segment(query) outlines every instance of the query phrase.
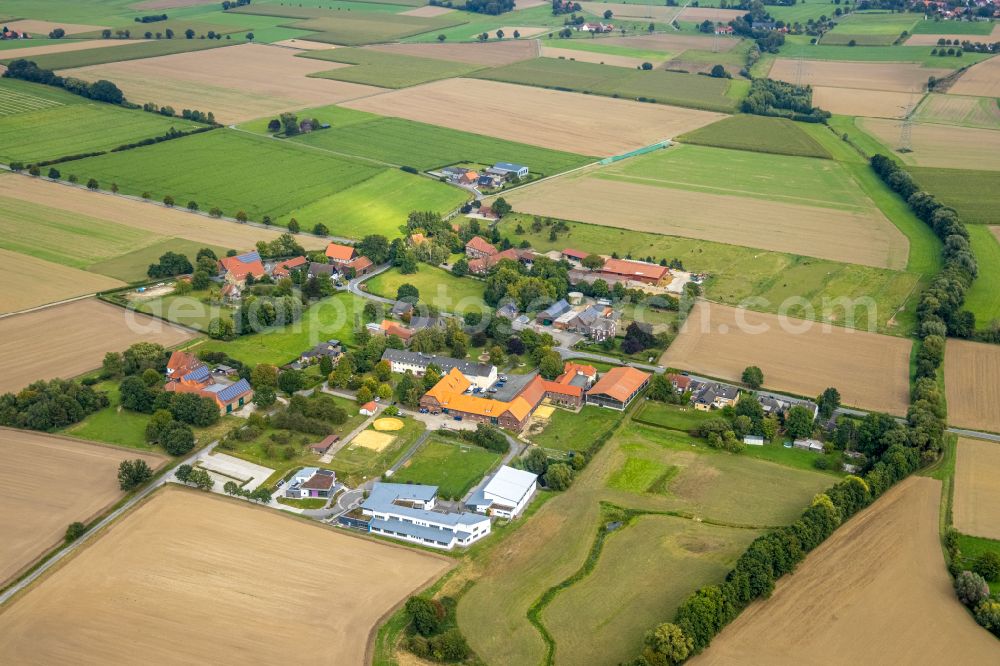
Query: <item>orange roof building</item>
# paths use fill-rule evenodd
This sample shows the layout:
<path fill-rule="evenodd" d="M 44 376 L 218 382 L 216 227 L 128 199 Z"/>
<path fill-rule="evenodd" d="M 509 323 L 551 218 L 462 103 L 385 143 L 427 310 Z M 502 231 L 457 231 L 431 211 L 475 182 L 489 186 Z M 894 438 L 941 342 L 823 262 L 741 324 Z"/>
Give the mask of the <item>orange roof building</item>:
<path fill-rule="evenodd" d="M 608 258 L 598 272 L 652 284 L 657 284 L 669 275 L 669 269 L 664 266 L 631 260 Z"/>
<path fill-rule="evenodd" d="M 630 367 L 616 367 L 606 373 L 587 391 L 586 398 L 587 403 L 624 411 L 627 406 L 649 382 L 652 374 Z"/>
<path fill-rule="evenodd" d="M 383 320 L 380 326 L 385 336 L 394 335 L 400 338 L 404 343 L 408 342 L 414 333 L 412 329 L 406 327 L 396 322 L 389 320 Z"/>
<path fill-rule="evenodd" d="M 225 275 L 225 280 L 230 283 L 244 285 L 249 275 L 256 279 L 263 277 L 266 272 L 259 254 L 254 251 L 246 254 L 229 257 L 225 257 L 219 260 L 221 270 Z"/>
<path fill-rule="evenodd" d="M 467 243 L 465 249 L 466 254 L 469 259 L 476 259 L 494 255 L 498 253 L 498 249 L 480 236 L 473 236 Z"/>
<path fill-rule="evenodd" d="M 165 391 L 179 393 L 191 393 L 213 400 L 221 413 L 230 413 L 243 407 L 253 398 L 254 393 L 246 379 L 240 379 L 234 383 L 217 383 L 208 367 L 193 355 L 182 351 L 174 351 L 168 361 L 166 382 L 164 386 Z"/>
<path fill-rule="evenodd" d="M 348 262 L 346 262 L 345 266 L 352 269 L 355 271 L 355 275 L 364 275 L 373 266 L 373 262 L 366 256 L 359 256 Z"/>
<path fill-rule="evenodd" d="M 435 413 L 444 413 L 479 422 L 490 423 L 515 432 L 521 431 L 525 426 L 530 416 L 545 397 L 546 393 L 543 379 L 539 376 L 533 377 L 509 403 L 465 393 L 471 386 L 470 382 L 457 368 L 453 368 L 420 399 L 420 407 Z"/>
<path fill-rule="evenodd" d="M 338 263 L 348 263 L 355 257 L 356 251 L 353 246 L 330 243 L 326 249 L 325 254 L 331 262 Z"/>

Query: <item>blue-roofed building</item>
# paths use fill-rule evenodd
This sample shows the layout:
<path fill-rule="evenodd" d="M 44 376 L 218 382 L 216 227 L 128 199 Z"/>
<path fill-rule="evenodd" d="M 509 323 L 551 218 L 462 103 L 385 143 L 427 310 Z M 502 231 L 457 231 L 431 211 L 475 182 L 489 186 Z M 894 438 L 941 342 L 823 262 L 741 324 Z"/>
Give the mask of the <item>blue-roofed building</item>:
<path fill-rule="evenodd" d="M 456 546 L 467 546 L 489 534 L 492 528 L 489 517 L 468 512 L 456 512 L 448 513 L 434 510 L 436 499 L 437 487 L 417 484 L 375 483 L 368 498 L 361 505 L 362 513 L 372 519 L 367 523 L 369 532 L 437 548 L 450 549 Z"/>
<path fill-rule="evenodd" d="M 183 376 L 182 380 L 189 381 L 202 382 L 210 377 L 210 373 L 206 365 L 200 365 Z"/>
<path fill-rule="evenodd" d="M 538 324 L 549 326 L 560 316 L 564 314 L 570 310 L 570 305 L 565 299 L 561 299 L 536 315 L 536 320 Z"/>
<path fill-rule="evenodd" d="M 516 176 L 519 178 L 524 178 L 528 176 L 529 170 L 528 166 L 507 162 L 498 162 L 486 172 L 507 177 Z"/>
<path fill-rule="evenodd" d="M 229 413 L 241 409 L 253 399 L 253 391 L 248 381 L 242 378 L 233 383 L 221 378 L 217 380 L 206 365 L 189 353 L 175 350 L 168 361 L 166 383 L 163 390 L 179 393 L 190 393 L 213 399 L 222 413 Z"/>

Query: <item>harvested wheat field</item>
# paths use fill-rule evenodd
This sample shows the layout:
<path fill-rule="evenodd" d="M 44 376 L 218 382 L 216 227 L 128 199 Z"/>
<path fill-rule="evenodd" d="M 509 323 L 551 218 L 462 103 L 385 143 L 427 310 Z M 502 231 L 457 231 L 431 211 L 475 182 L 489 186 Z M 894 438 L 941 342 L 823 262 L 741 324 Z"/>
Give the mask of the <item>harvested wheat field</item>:
<path fill-rule="evenodd" d="M 216 4 L 211 0 L 144 0 L 146 1 L 131 5 L 131 8 L 142 10 L 171 9 L 208 4 Z"/>
<path fill-rule="evenodd" d="M 125 283 L 115 279 L 43 260 L 27 255 L 0 249 L 0 261 L 4 266 L 3 286 L 0 290 L 0 314 L 16 312 L 125 285 Z M 0 375 L 0 385 L 4 381 Z"/>
<path fill-rule="evenodd" d="M 904 44 L 910 46 L 937 46 L 940 39 L 950 40 L 959 43 L 966 41 L 987 43 L 1000 41 L 1000 25 L 995 25 L 990 35 L 958 34 L 911 34 Z"/>
<path fill-rule="evenodd" d="M 914 113 L 914 119 L 918 121 L 959 125 L 967 127 L 977 127 L 987 129 L 1000 130 L 1000 107 L 994 99 L 971 96 L 963 96 L 948 94 L 928 94 Z"/>
<path fill-rule="evenodd" d="M 681 10 L 681 7 L 672 7 L 643 4 L 614 3 L 604 2 L 585 2 L 580 3 L 584 12 L 588 12 L 599 17 L 607 10 L 612 10 L 615 19 L 647 19 L 655 21 L 670 22 L 676 19 Z"/>
<path fill-rule="evenodd" d="M 436 17 L 454 12 L 456 10 L 446 7 L 434 6 L 426 5 L 428 6 L 419 7 L 398 13 L 399 15 L 406 16 L 424 17 L 425 18 Z"/>
<path fill-rule="evenodd" d="M 905 269 L 908 253 L 908 242 L 905 236 L 876 210 L 841 210 L 721 194 L 714 194 L 586 176 L 571 175 L 512 191 L 504 197 L 518 212 L 569 219 L 599 225 L 720 242 L 878 267 Z"/>
<path fill-rule="evenodd" d="M 769 74 L 769 78 L 792 82 L 797 79 L 797 68 L 800 62 L 803 68 L 801 83 L 822 86 L 916 93 L 923 90 L 930 76 L 940 78 L 951 73 L 951 69 L 926 68 L 914 63 L 881 63 L 799 60 L 778 58 L 774 63 Z"/>
<path fill-rule="evenodd" d="M 285 111 L 336 103 L 378 92 L 381 88 L 318 78 L 309 78 L 308 74 L 331 70 L 331 63 L 296 56 L 295 52 L 286 48 L 260 44 L 243 44 L 235 46 L 64 70 L 62 74 L 88 80 L 106 79 L 114 81 L 130 100 L 156 100 L 158 104 L 213 112 L 220 122 L 235 123 Z"/>
<path fill-rule="evenodd" d="M 954 339 L 949 339 L 946 346 L 945 361 L 945 380 L 949 422 L 952 426 L 1000 433 L 1000 364 L 1000 346 Z"/>
<path fill-rule="evenodd" d="M 215 246 L 242 250 L 252 248 L 260 240 L 270 241 L 278 237 L 283 230 L 273 230 L 220 220 L 122 196 L 94 193 L 82 188 L 46 181 L 42 179 L 0 175 L 0 197 L 9 197 L 125 225 L 167 237 L 178 237 Z M 302 233 L 296 240 L 308 250 L 324 249 L 328 243 L 325 239 Z"/>
<path fill-rule="evenodd" d="M 956 467 L 953 518 L 954 527 L 962 533 L 994 539 L 1000 539 L 1000 443 L 974 439 L 960 438 L 958 442 Z"/>
<path fill-rule="evenodd" d="M 437 578 L 452 565 L 445 557 L 356 537 L 265 508 L 173 486 L 159 491 L 0 613 L 0 662 L 11 664 L 132 664 L 139 653 L 146 662 L 159 664 L 224 663 L 271 664 L 284 662 L 291 653 L 312 655 L 312 660 L 332 664 L 359 664 L 369 662 L 367 646 L 377 622 L 413 592 Z M 183 635 L 177 632 L 182 619 Z"/>
<path fill-rule="evenodd" d="M 15 31 L 26 32 L 36 37 L 43 37 L 56 28 L 62 28 L 68 36 L 80 33 L 98 31 L 109 26 L 102 26 L 83 24 L 77 24 L 39 20 L 24 19 L 4 23 L 10 29 Z"/>
<path fill-rule="evenodd" d="M 924 167 L 989 170 L 1000 170 L 1000 131 L 917 122 L 911 125 L 911 152 L 897 154 L 907 164 Z M 900 134 L 900 123 L 893 120 L 866 118 L 858 121 L 859 126 L 887 146 L 897 146 Z"/>
<path fill-rule="evenodd" d="M 828 387 L 838 388 L 845 405 L 897 415 L 906 414 L 909 397 L 909 358 L 912 345 L 911 340 L 741 309 L 702 301 L 696 304 L 677 337 L 660 359 L 660 364 L 738 382 L 746 366 L 755 365 L 762 369 L 766 387 L 805 396 L 816 396 Z"/>
<path fill-rule="evenodd" d="M 195 336 L 192 332 L 154 318 L 105 303 L 96 299 L 85 299 L 0 319 L 0 392 L 16 391 L 38 379 L 71 378 L 100 366 L 106 352 L 124 350 L 133 343 L 141 341 L 155 342 L 168 347 L 177 345 Z"/>
<path fill-rule="evenodd" d="M 279 46 L 309 51 L 322 50 L 332 50 L 337 47 L 335 45 L 303 39 L 292 38 L 284 40 L 272 42 L 270 46 Z"/>
<path fill-rule="evenodd" d="M 718 113 L 628 101 L 483 80 L 465 79 L 449 79 L 344 103 L 349 108 L 438 125 L 554 149 L 600 155 L 611 155 L 626 152 L 704 126 L 726 116 Z"/>
<path fill-rule="evenodd" d="M 0 541 L 0 587 L 63 540 L 68 525 L 73 522 L 90 522 L 122 496 L 117 479 L 118 465 L 125 459 L 144 459 L 154 470 L 165 461 L 163 456 L 34 432 L 0 428 L 0 454 L 5 462 L 0 467 L 0 531 L 4 536 Z"/>
<path fill-rule="evenodd" d="M 992 97 L 1000 97 L 1000 57 L 994 57 L 976 64 L 966 70 L 948 90 L 950 94 Z"/>
<path fill-rule="evenodd" d="M 813 89 L 813 104 L 834 114 L 888 118 L 902 118 L 908 110 L 915 107 L 920 101 L 923 94 L 914 93 L 817 86 Z"/>
<path fill-rule="evenodd" d="M 541 56 L 549 58 L 561 58 L 583 62 L 588 62 L 634 69 L 641 66 L 647 59 L 578 50 L 554 47 L 543 46 Z"/>
<path fill-rule="evenodd" d="M 35 56 L 47 54 L 99 48 L 106 48 L 139 43 L 146 40 L 113 40 L 95 39 L 61 44 L 51 44 L 3 50 L 2 55 L 3 59 L 29 58 Z"/>
<path fill-rule="evenodd" d="M 816 664 L 904 664 L 915 666 L 950 664 L 983 664 L 1000 662 L 1000 643 L 974 621 L 957 600 L 944 563 L 938 532 L 938 510 L 941 492 L 940 481 L 924 477 L 910 477 L 844 525 L 804 560 L 795 573 L 781 578 L 769 600 L 755 602 L 718 635 L 706 652 L 688 662 L 694 666 L 711 666 L 717 664 L 766 664 L 773 666 Z"/>
<path fill-rule="evenodd" d="M 513 40 L 478 43 L 453 43 L 449 44 L 419 43 L 395 43 L 364 47 L 395 54 L 496 67 L 538 57 L 539 45 L 533 40 Z"/>
<path fill-rule="evenodd" d="M 600 43 L 610 45 L 627 47 L 645 50 L 653 50 L 678 53 L 688 49 L 703 50 L 711 50 L 716 44 L 720 52 L 726 52 L 736 47 L 742 41 L 737 38 L 721 37 L 717 39 L 712 36 L 698 36 L 687 34 L 662 33 L 632 36 L 603 38 Z"/>
<path fill-rule="evenodd" d="M 714 22 L 727 23 L 746 14 L 744 11 L 732 9 L 725 9 L 706 7 L 685 7 L 677 18 L 678 21 L 685 21 L 701 23 L 707 20 Z"/>

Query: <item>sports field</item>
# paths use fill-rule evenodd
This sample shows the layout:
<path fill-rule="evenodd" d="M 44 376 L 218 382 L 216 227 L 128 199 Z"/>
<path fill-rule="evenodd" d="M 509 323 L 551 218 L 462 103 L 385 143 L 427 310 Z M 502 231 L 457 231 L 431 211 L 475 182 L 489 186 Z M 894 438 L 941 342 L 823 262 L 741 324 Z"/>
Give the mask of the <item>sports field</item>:
<path fill-rule="evenodd" d="M 743 114 L 730 117 L 678 137 L 678 141 L 684 143 L 769 153 L 809 157 L 830 158 L 829 152 L 808 134 L 801 130 L 799 125 L 788 119 Z"/>
<path fill-rule="evenodd" d="M 437 59 L 473 65 L 490 66 L 496 67 L 536 57 L 538 53 L 538 44 L 530 40 L 509 40 L 500 42 L 494 41 L 483 43 L 466 42 L 442 43 L 397 43 L 373 45 L 369 49 L 397 55 L 406 55 L 411 57 Z"/>
<path fill-rule="evenodd" d="M 371 49 L 345 48 L 338 48 L 324 51 L 307 51 L 303 56 L 318 60 L 351 65 L 350 67 L 340 67 L 311 75 L 322 78 L 390 88 L 402 88 L 434 80 L 461 76 L 479 68 L 479 66 L 436 59 L 424 58 L 388 53 Z"/>
<path fill-rule="evenodd" d="M 1000 539 L 1000 477 L 1000 443 L 961 437 L 958 442 L 955 475 L 955 492 L 953 510 L 953 523 L 955 528 L 964 534 L 995 539 Z"/>
<path fill-rule="evenodd" d="M 901 269 L 907 265 L 908 239 L 868 200 L 837 162 L 694 146 L 675 146 L 604 168 L 571 175 L 514 191 L 505 197 L 518 212 L 573 219 L 594 224 L 695 238 L 878 267 Z M 731 169 L 732 176 L 724 182 L 717 178 L 722 169 Z M 643 202 L 639 205 L 621 205 L 625 202 Z M 664 217 L 662 210 L 671 210 L 671 216 Z"/>
<path fill-rule="evenodd" d="M 955 339 L 949 339 L 946 346 L 945 363 L 945 377 L 946 395 L 949 408 L 948 421 L 953 426 L 1000 433 L 1000 384 L 996 380 L 1000 373 L 1000 346 Z"/>
<path fill-rule="evenodd" d="M 5 462 L 0 468 L 0 530 L 5 536 L 0 542 L 0 586 L 4 585 L 48 550 L 61 542 L 70 522 L 90 522 L 122 495 L 117 482 L 118 465 L 122 460 L 141 458 L 155 469 L 165 460 L 162 456 L 99 445 L 42 433 L 0 428 L 0 450 Z M 40 497 L 39 490 L 44 487 L 59 488 L 59 492 L 46 492 Z"/>
<path fill-rule="evenodd" d="M 363 663 L 377 621 L 414 591 L 430 583 L 451 567 L 447 558 L 398 546 L 361 539 L 274 511 L 189 490 L 170 488 L 157 492 L 0 614 L 0 660 L 9 663 L 53 663 L 66 654 L 84 654 L 96 663 L 127 663 L 139 652 L 153 662 L 228 661 L 278 662 L 297 649 L 322 654 L 333 663 Z M 185 640 L 177 641 L 176 625 L 183 618 Z"/>
<path fill-rule="evenodd" d="M 996 98 L 1000 96 L 1000 59 L 995 57 L 983 61 L 971 67 L 959 77 L 949 90 L 949 93 L 959 95 L 970 95 Z"/>
<path fill-rule="evenodd" d="M 804 84 L 842 88 L 858 88 L 872 90 L 918 93 L 924 89 L 930 76 L 940 78 L 949 74 L 951 70 L 939 68 L 922 67 L 911 63 L 890 63 L 870 62 L 866 63 L 811 60 L 795 60 L 787 58 L 778 58 L 771 69 L 769 78 L 793 82 L 797 80 Z"/>
<path fill-rule="evenodd" d="M 168 347 L 177 345 L 194 337 L 190 331 L 93 299 L 85 299 L 28 313 L 0 319 L 0 366 L 5 370 L 0 376 L 0 392 L 16 391 L 38 379 L 70 378 L 99 367 L 106 352 L 123 350 L 132 344 L 141 341 L 155 342 Z"/>
<path fill-rule="evenodd" d="M 955 209 L 966 223 L 979 224 L 994 224 L 998 221 L 996 211 L 1000 209 L 1000 188 L 995 187 L 997 176 L 996 171 L 941 168 L 930 168 L 908 167 L 909 171 L 925 190 L 933 194 L 943 203 Z"/>
<path fill-rule="evenodd" d="M 911 129 L 911 152 L 897 153 L 904 163 L 915 166 L 959 169 L 973 167 L 981 170 L 1000 171 L 1000 132 L 973 128 L 924 123 L 913 123 Z M 887 146 L 896 148 L 900 140 L 900 122 L 883 119 L 866 118 L 859 120 L 860 127 Z"/>
<path fill-rule="evenodd" d="M 912 340 L 871 333 L 841 327 L 845 312 L 840 309 L 829 320 L 838 324 L 831 326 L 700 301 L 692 311 L 677 337 L 660 360 L 662 366 L 684 369 L 727 380 L 738 382 L 744 368 L 754 364 L 763 370 L 766 387 L 810 397 L 819 395 L 826 387 L 836 387 L 840 392 L 845 405 L 898 415 L 906 413 L 909 396 L 909 360 Z"/>
<path fill-rule="evenodd" d="M 430 439 L 421 448 L 405 465 L 392 476 L 392 481 L 402 483 L 415 483 L 438 486 L 438 497 L 460 499 L 500 461 L 500 455 L 455 439 Z"/>
<path fill-rule="evenodd" d="M 613 155 L 648 145 L 721 119 L 721 114 L 704 111 L 638 103 L 482 80 L 452 79 L 345 102 L 344 107 L 408 119 L 569 152 L 584 151 L 590 154 Z M 490 118 L 490 122 L 481 122 L 484 117 Z"/>
<path fill-rule="evenodd" d="M 932 93 L 926 96 L 921 104 L 916 110 L 914 119 L 922 122 L 947 124 L 996 130 L 1000 129 L 1000 108 L 995 99 L 979 97 Z"/>
<path fill-rule="evenodd" d="M 755 602 L 717 636 L 706 652 L 690 661 L 693 666 L 741 663 L 788 665 L 826 662 L 831 654 L 844 663 L 889 662 L 926 665 L 946 663 L 986 663 L 995 661 L 1000 651 L 994 638 L 976 624 L 955 596 L 943 559 L 938 530 L 941 483 L 931 478 L 915 477 L 905 480 L 834 533 L 797 568 L 795 574 L 781 578 L 769 600 Z M 825 619 L 803 633 L 803 617 L 812 608 Z M 859 566 L 863 562 L 882 562 L 878 567 Z M 894 612 L 886 614 L 886 601 L 891 599 Z"/>
<path fill-rule="evenodd" d="M 233 123 L 290 110 L 340 102 L 376 92 L 375 88 L 352 83 L 311 78 L 307 75 L 331 69 L 329 64 L 296 56 L 295 50 L 258 44 L 243 44 L 228 48 L 128 61 L 75 69 L 65 74 L 91 81 L 102 78 L 114 81 L 129 99 L 137 102 L 154 101 L 158 104 L 213 112 L 220 122 Z"/>
<path fill-rule="evenodd" d="M 627 69 L 592 63 L 554 58 L 540 58 L 491 69 L 480 71 L 472 75 L 478 78 L 563 90 L 582 92 L 726 112 L 735 110 L 738 99 L 726 95 L 731 85 L 729 80 L 658 70 L 645 71 L 633 68 Z"/>

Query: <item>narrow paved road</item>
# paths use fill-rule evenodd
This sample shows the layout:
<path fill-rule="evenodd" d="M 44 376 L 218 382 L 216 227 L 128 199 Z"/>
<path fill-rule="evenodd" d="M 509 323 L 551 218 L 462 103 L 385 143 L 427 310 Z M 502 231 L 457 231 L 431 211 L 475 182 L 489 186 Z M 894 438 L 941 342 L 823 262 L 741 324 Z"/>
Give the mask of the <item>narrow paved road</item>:
<path fill-rule="evenodd" d="M 964 437 L 978 438 L 995 442 L 1000 442 L 1000 435 L 972 430 L 949 427 L 946 431 Z"/>
<path fill-rule="evenodd" d="M 380 266 L 373 271 L 365 275 L 354 278 L 348 282 L 348 290 L 359 297 L 387 304 L 395 304 L 395 300 L 375 295 L 368 292 L 361 288 L 362 283 L 386 271 L 391 268 L 391 264 L 385 264 Z"/>

